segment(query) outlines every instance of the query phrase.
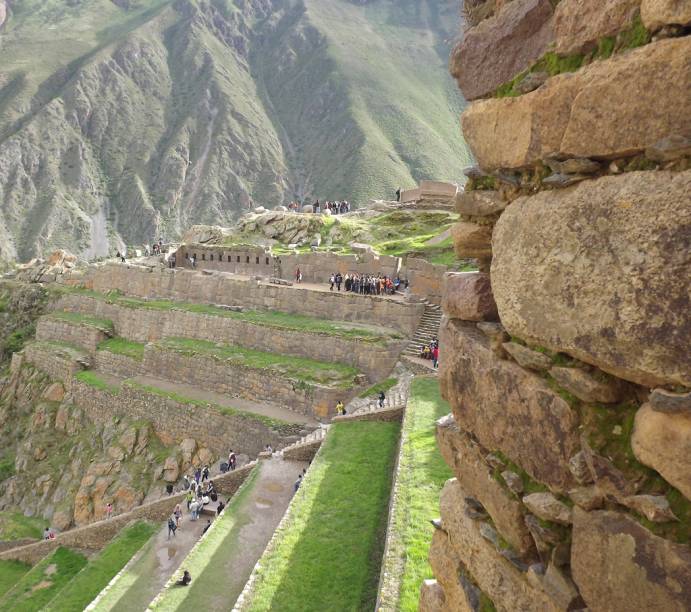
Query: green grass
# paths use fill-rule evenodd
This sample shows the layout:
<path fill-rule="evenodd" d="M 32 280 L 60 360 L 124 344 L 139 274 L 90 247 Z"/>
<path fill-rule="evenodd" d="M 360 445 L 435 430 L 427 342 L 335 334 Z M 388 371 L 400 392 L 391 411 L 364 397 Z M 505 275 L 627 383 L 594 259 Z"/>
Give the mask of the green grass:
<path fill-rule="evenodd" d="M 454 475 L 442 458 L 437 446 L 435 434 L 435 421 L 450 412 L 450 406 L 441 398 L 438 379 L 418 378 L 413 380 L 403 425 L 403 438 L 397 488 L 398 499 L 394 519 L 394 540 L 391 545 L 393 550 L 399 550 L 403 560 L 403 571 L 400 577 L 400 589 L 397 610 L 413 612 L 418 609 L 419 591 L 422 580 L 434 577 L 428 561 L 428 554 L 434 529 L 429 521 L 439 515 L 439 496 L 445 481 Z"/>
<path fill-rule="evenodd" d="M 50 341 L 36 341 L 32 343 L 36 347 L 46 351 L 51 352 L 62 358 L 75 361 L 86 360 L 88 356 L 83 349 L 66 342 L 48 340 Z"/>
<path fill-rule="evenodd" d="M 88 385 L 97 389 L 114 393 L 118 393 L 120 388 L 116 385 L 113 384 L 106 379 L 98 372 L 91 370 L 83 370 L 75 375 L 76 379 Z"/>
<path fill-rule="evenodd" d="M 98 348 L 99 351 L 105 351 L 129 357 L 139 361 L 143 360 L 145 344 L 141 343 L 130 341 L 120 337 L 114 337 L 99 343 Z"/>
<path fill-rule="evenodd" d="M 30 612 L 44 610 L 46 606 L 53 598 L 87 563 L 87 559 L 82 555 L 66 548 L 59 547 L 22 577 L 11 590 L 7 592 L 0 602 L 0 609 L 18 612 Z"/>
<path fill-rule="evenodd" d="M 397 378 L 390 377 L 372 386 L 361 393 L 360 393 L 358 397 L 365 398 L 378 395 L 382 391 L 386 392 L 391 388 L 396 385 L 398 381 Z"/>
<path fill-rule="evenodd" d="M 2 599 L 5 593 L 11 589 L 14 585 L 18 583 L 23 576 L 31 569 L 30 565 L 18 561 L 10 560 L 0 560 L 0 607 L 2 604 Z"/>
<path fill-rule="evenodd" d="M 358 372 L 356 368 L 344 364 L 318 361 L 310 359 L 260 351 L 232 345 L 216 344 L 208 341 L 183 338 L 167 338 L 156 343 L 157 346 L 191 356 L 207 356 L 217 360 L 221 360 L 249 368 L 270 370 L 286 377 L 307 383 L 319 384 L 333 387 L 348 388 L 353 387 L 354 379 Z"/>
<path fill-rule="evenodd" d="M 151 537 L 160 528 L 150 523 L 141 521 L 127 527 L 114 539 L 71 580 L 64 589 L 59 592 L 45 609 L 51 612 L 79 612 L 84 609 L 125 565 L 130 559 Z"/>
<path fill-rule="evenodd" d="M 40 539 L 46 525 L 44 520 L 39 518 L 25 516 L 18 512 L 1 511 L 0 514 L 0 540 L 17 540 L 25 538 L 31 538 Z"/>
<path fill-rule="evenodd" d="M 49 317 L 55 319 L 78 325 L 85 325 L 97 328 L 112 333 L 114 328 L 112 320 L 95 317 L 94 316 L 67 311 L 58 311 L 50 313 Z"/>
<path fill-rule="evenodd" d="M 180 566 L 180 570 L 176 574 L 181 576 L 182 570 L 188 570 L 193 577 L 193 583 L 185 589 L 169 584 L 149 607 L 154 610 L 175 610 L 198 607 L 209 594 L 217 594 L 222 583 L 225 587 L 232 578 L 224 575 L 228 562 L 234 555 L 241 554 L 241 545 L 237 540 L 238 531 L 251 519 L 247 516 L 246 502 L 263 467 L 262 462 L 255 467 L 237 492 L 233 496 L 220 518 L 215 521 L 209 532 L 190 552 Z M 242 590 L 242 585 L 236 585 L 236 589 Z M 228 597 L 230 604 L 234 598 Z M 204 609 L 214 609 L 203 605 Z M 226 587 L 224 594 L 228 596 Z"/>
<path fill-rule="evenodd" d="M 284 612 L 321 612 L 327 610 L 372 610 L 375 604 L 386 527 L 392 472 L 400 429 L 399 423 L 357 422 L 333 425 L 301 488 L 291 504 L 290 515 L 276 539 L 260 560 L 261 565 L 254 588 L 249 598 L 247 609 L 253 611 L 280 610 Z"/>

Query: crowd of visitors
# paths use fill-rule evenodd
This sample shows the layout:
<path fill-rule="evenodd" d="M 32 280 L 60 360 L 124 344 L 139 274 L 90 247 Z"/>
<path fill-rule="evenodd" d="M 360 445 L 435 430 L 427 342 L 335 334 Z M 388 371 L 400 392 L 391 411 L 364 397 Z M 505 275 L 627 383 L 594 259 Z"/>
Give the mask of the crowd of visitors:
<path fill-rule="evenodd" d="M 349 212 L 351 206 L 349 202 L 344 200 L 342 201 L 330 201 L 320 202 L 318 198 L 312 206 L 314 214 L 321 214 L 328 210 L 333 215 L 343 214 Z M 289 211 L 298 212 L 301 210 L 301 205 L 296 201 L 292 201 L 288 206 Z"/>
<path fill-rule="evenodd" d="M 340 291 L 342 286 L 345 291 L 350 292 L 367 295 L 393 295 L 402 289 L 408 289 L 409 283 L 407 279 L 402 279 L 398 276 L 392 278 L 387 275 L 379 274 L 378 275 L 368 274 L 348 273 L 344 276 L 339 273 L 331 274 L 329 279 L 330 289 Z"/>
<path fill-rule="evenodd" d="M 439 346 L 438 339 L 434 337 L 429 344 L 425 344 L 421 349 L 420 356 L 423 360 L 424 359 L 432 360 L 434 369 L 438 368 L 439 356 Z"/>

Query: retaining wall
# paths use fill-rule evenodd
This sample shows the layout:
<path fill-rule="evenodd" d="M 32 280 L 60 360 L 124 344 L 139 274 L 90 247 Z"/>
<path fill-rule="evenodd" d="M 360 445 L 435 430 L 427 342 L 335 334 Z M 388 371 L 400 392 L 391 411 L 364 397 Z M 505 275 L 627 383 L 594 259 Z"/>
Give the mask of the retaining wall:
<path fill-rule="evenodd" d="M 304 315 L 324 319 L 367 323 L 398 330 L 409 336 L 414 334 L 424 310 L 424 305 L 395 300 L 379 296 L 361 296 L 343 292 L 322 292 L 296 286 L 275 285 L 254 280 L 239 279 L 229 274 L 218 272 L 213 273 L 109 263 L 90 267 L 86 275 L 67 278 L 64 282 L 81 284 L 101 292 L 118 290 L 125 294 L 146 298 L 159 298 L 207 304 L 222 304 L 260 310 L 273 310 Z"/>
<path fill-rule="evenodd" d="M 94 357 L 94 367 L 97 371 L 123 378 L 132 378 L 141 374 L 142 365 L 142 361 L 133 358 L 125 355 L 115 353 L 105 350 L 100 350 L 95 352 Z"/>
<path fill-rule="evenodd" d="M 172 512 L 178 503 L 183 503 L 186 494 L 179 494 L 166 497 L 138 507 L 127 513 L 58 534 L 54 540 L 45 540 L 25 546 L 14 548 L 0 553 L 0 560 L 16 560 L 34 564 L 38 562 L 55 549 L 60 546 L 97 551 L 104 547 L 129 523 L 136 520 L 164 521 Z M 233 471 L 214 478 L 214 483 L 218 491 L 226 495 L 234 494 L 247 477 L 256 464 L 256 461 Z"/>
<path fill-rule="evenodd" d="M 36 339 L 40 341 L 55 341 L 68 343 L 81 348 L 89 352 L 95 352 L 99 343 L 107 339 L 108 335 L 103 331 L 95 327 L 59 319 L 48 316 L 39 318 L 36 328 Z"/>
<path fill-rule="evenodd" d="M 411 257 L 406 258 L 406 267 L 407 277 L 410 283 L 410 292 L 414 295 L 427 300 L 435 304 L 441 304 L 441 299 L 444 291 L 445 281 L 445 277 L 448 270 L 447 266 L 429 263 L 428 261 L 422 259 Z"/>
<path fill-rule="evenodd" d="M 55 308 L 108 319 L 114 322 L 115 334 L 128 340 L 145 343 L 168 337 L 185 337 L 239 345 L 253 349 L 303 357 L 329 362 L 340 362 L 356 367 L 367 375 L 370 380 L 376 380 L 387 376 L 394 366 L 399 355 L 406 345 L 406 340 L 365 342 L 319 333 L 285 330 L 251 323 L 233 318 L 175 310 L 166 311 L 127 307 L 88 296 L 72 294 L 63 297 L 56 303 Z"/>
<path fill-rule="evenodd" d="M 52 378 L 63 381 L 68 387 L 76 373 L 84 369 L 84 365 L 73 359 L 61 355 L 59 349 L 55 349 L 38 343 L 27 344 L 23 351 L 24 358 L 35 367 L 43 371 Z"/>
<path fill-rule="evenodd" d="M 182 354 L 153 344 L 146 346 L 142 373 L 196 386 L 211 391 L 231 396 L 238 396 L 249 400 L 264 401 L 281 405 L 296 412 L 310 416 L 327 417 L 335 411 L 335 406 L 339 400 L 346 403 L 354 393 L 355 389 L 330 388 L 314 384 L 303 385 L 282 376 L 277 371 L 250 368 L 235 364 L 208 356 Z"/>
<path fill-rule="evenodd" d="M 75 379 L 72 386 L 72 394 L 75 404 L 84 410 L 92 420 L 101 423 L 109 423 L 114 415 L 137 419 L 144 419 L 152 423 L 156 433 L 164 439 L 171 439 L 178 442 L 191 437 L 202 440 L 214 453 L 224 456 L 231 447 L 240 453 L 257 456 L 268 443 L 278 450 L 293 441 L 292 429 L 286 429 L 286 434 L 281 434 L 259 419 L 246 414 L 224 415 L 211 406 L 187 404 L 133 387 L 124 384 L 118 393 L 98 389 Z"/>

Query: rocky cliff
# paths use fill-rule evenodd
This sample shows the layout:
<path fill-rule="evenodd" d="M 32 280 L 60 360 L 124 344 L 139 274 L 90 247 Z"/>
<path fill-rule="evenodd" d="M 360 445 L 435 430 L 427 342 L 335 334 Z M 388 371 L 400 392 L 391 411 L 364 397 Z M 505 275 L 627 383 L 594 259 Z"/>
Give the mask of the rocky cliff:
<path fill-rule="evenodd" d="M 691 3 L 671 0 L 515 0 L 507 2 L 470 2 L 466 10 L 472 26 L 451 56 L 451 69 L 470 105 L 461 117 L 464 133 L 478 162 L 456 204 L 462 220 L 453 230 L 457 255 L 478 258 L 482 272 L 449 274 L 443 305 L 441 383 L 453 412 L 437 424 L 438 444 L 457 477 L 446 484 L 441 497 L 441 521 L 429 553 L 436 579 L 422 585 L 421 610 L 686 610 L 691 599 L 691 553 L 688 547 L 691 516 L 691 363 L 687 344 L 691 326 L 688 280 L 690 276 L 691 110 Z"/>
<path fill-rule="evenodd" d="M 467 152 L 457 135 L 456 116 L 462 102 L 444 68 L 449 41 L 455 36 L 460 15 L 452 0 L 377 0 L 363 5 L 342 0 L 77 0 L 73 2 L 20 0 L 0 3 L 0 260 L 25 259 L 56 246 L 84 256 L 102 256 L 119 245 L 149 242 L 160 235 L 171 239 L 192 223 L 228 224 L 254 203 L 272 207 L 299 197 L 343 198 L 362 203 L 373 194 L 386 194 L 430 175 L 458 180 Z"/>

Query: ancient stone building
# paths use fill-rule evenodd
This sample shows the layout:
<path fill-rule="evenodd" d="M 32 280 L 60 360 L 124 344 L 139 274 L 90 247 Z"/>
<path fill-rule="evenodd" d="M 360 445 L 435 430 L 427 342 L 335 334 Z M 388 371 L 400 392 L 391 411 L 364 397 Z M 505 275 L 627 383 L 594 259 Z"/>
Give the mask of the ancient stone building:
<path fill-rule="evenodd" d="M 441 497 L 441 519 L 429 556 L 437 580 L 422 585 L 421 610 L 496 610 L 686 610 L 691 602 L 691 552 L 688 547 L 691 489 L 691 313 L 689 298 L 691 227 L 691 35 L 691 3 L 674 0 L 482 0 L 465 3 L 469 28 L 451 57 L 451 70 L 466 98 L 472 101 L 462 117 L 462 129 L 478 163 L 455 202 L 462 219 L 453 232 L 458 256 L 479 258 L 481 273 L 449 275 L 443 306 L 441 380 L 453 413 L 438 423 L 438 444 L 457 477 L 446 484 Z"/>

